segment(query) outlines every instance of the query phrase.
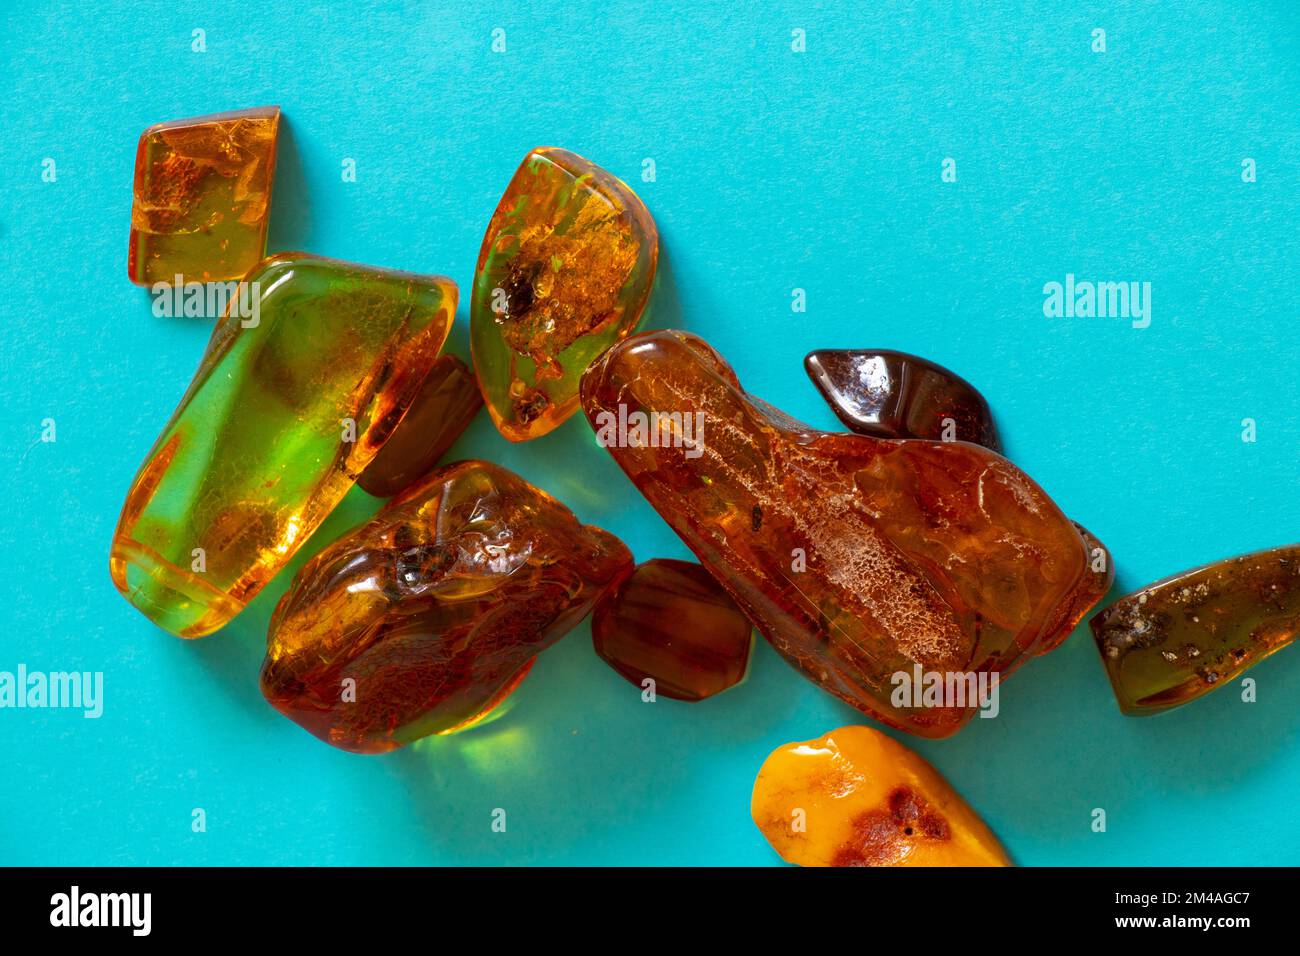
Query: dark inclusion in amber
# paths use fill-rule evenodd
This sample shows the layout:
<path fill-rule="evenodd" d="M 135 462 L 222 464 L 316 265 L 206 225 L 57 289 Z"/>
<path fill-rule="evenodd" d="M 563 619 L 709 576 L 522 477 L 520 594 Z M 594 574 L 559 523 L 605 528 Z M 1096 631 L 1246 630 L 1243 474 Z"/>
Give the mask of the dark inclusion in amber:
<path fill-rule="evenodd" d="M 482 719 L 520 683 L 537 655 L 580 622 L 606 587 L 632 569 L 631 553 L 617 538 L 596 527 L 582 525 L 566 507 L 508 470 L 483 461 L 464 461 L 441 468 L 388 503 L 372 520 L 354 529 L 305 564 L 278 605 L 271 622 L 260 682 L 264 695 L 280 711 L 323 740 L 345 750 L 368 753 L 387 752 L 427 735 L 451 733 Z"/>
<path fill-rule="evenodd" d="M 359 477 L 357 483 L 369 494 L 379 497 L 389 497 L 398 493 L 433 468 L 470 424 L 483 404 L 473 375 L 466 364 L 454 355 L 446 354 L 432 363 L 418 394 L 389 438 Z"/>
<path fill-rule="evenodd" d="M 1125 597 L 1091 618 L 1090 624 L 1121 709 L 1128 715 L 1150 715 L 1184 704 L 1231 680 L 1262 659 L 1292 642 L 1300 631 L 1300 544 L 1232 558 L 1172 576 Z"/>
<path fill-rule="evenodd" d="M 631 575 L 599 600 L 593 613 L 592 632 L 595 651 L 628 681 L 644 689 L 646 678 L 653 680 L 655 694 L 682 701 L 698 701 L 719 693 L 739 683 L 745 676 L 752 644 L 752 626 L 716 580 L 698 563 L 668 559 L 655 559 L 639 565 Z"/>
<path fill-rule="evenodd" d="M 895 727 L 934 738 L 953 734 L 975 713 L 975 706 L 919 707 L 891 702 L 896 672 L 928 671 L 1007 674 L 1031 655 L 1060 642 L 1091 604 L 1097 583 L 1082 536 L 1040 487 L 1006 459 L 980 446 L 963 442 L 901 441 L 811 430 L 745 393 L 728 364 L 700 338 L 673 330 L 638 334 L 614 346 L 590 367 L 582 382 L 582 404 L 600 439 L 629 477 L 776 649 L 815 683 L 859 709 Z"/>
<path fill-rule="evenodd" d="M 804 361 L 807 373 L 837 416 L 852 431 L 880 438 L 908 438 L 971 442 L 1000 452 L 1001 447 L 989 404 L 974 386 L 942 366 L 914 355 L 889 350 L 820 350 L 809 353 Z"/>

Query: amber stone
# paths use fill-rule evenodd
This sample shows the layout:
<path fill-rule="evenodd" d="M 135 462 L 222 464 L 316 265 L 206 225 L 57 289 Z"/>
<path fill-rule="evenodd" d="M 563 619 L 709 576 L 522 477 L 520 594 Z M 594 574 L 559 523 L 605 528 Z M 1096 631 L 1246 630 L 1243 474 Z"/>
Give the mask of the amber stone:
<path fill-rule="evenodd" d="M 1300 545 L 1292 545 L 1227 559 L 1166 578 L 1125 597 L 1095 615 L 1089 622 L 1122 712 L 1135 716 L 1155 714 L 1189 702 L 1234 679 L 1249 667 L 1292 642 L 1300 631 Z"/>
<path fill-rule="evenodd" d="M 433 468 L 469 425 L 483 404 L 473 375 L 463 361 L 453 355 L 442 355 L 432 365 L 419 393 L 390 437 L 359 477 L 358 484 L 369 494 L 379 497 L 390 497 L 420 478 Z"/>
<path fill-rule="evenodd" d="M 818 350 L 805 357 L 805 369 L 837 416 L 853 431 L 878 438 L 967 441 L 1001 453 L 997 430 L 987 401 L 973 385 L 939 365 L 917 356 L 887 350 Z M 1083 540 L 1088 555 L 1089 583 L 1076 591 L 1073 606 L 1065 607 L 1054 637 L 1043 642 L 1038 653 L 1050 651 L 1066 639 L 1091 608 L 1110 590 L 1115 571 L 1107 548 L 1092 533 L 1076 522 L 1075 526 Z"/>
<path fill-rule="evenodd" d="M 752 819 L 782 859 L 797 865 L 827 867 L 902 866 L 1011 866 L 1003 847 L 985 824 L 932 766 L 917 754 L 875 729 L 849 725 L 815 740 L 789 744 L 774 751 L 764 763 L 755 782 L 751 804 Z"/>
<path fill-rule="evenodd" d="M 137 151 L 128 261 L 128 277 L 137 284 L 188 282 L 239 280 L 264 257 L 280 117 L 279 107 L 273 106 L 222 113 L 153 125 L 141 135 Z"/>
<path fill-rule="evenodd" d="M 189 388 L 134 479 L 115 531 L 109 565 L 113 582 L 125 598 L 160 627 L 185 638 L 202 637 L 233 619 L 292 557 L 352 487 L 357 473 L 366 468 L 409 406 L 446 339 L 455 314 L 458 290 L 449 279 L 364 266 L 298 253 L 283 253 L 265 260 L 241 283 L 227 315 L 218 323 Z M 246 317 L 235 303 L 252 305 Z"/>
<path fill-rule="evenodd" d="M 746 674 L 752 642 L 752 626 L 716 580 L 698 563 L 668 559 L 654 559 L 637 566 L 633 573 L 599 601 L 593 613 L 592 630 L 594 649 L 611 667 L 633 684 L 644 688 L 646 678 L 653 680 L 656 695 L 693 702 L 718 694 L 740 682 Z"/>
<path fill-rule="evenodd" d="M 804 360 L 807 373 L 837 416 L 852 431 L 880 438 L 908 438 L 971 442 L 998 451 L 1002 450 L 989 405 L 980 392 L 965 380 L 940 365 L 914 355 L 889 350 L 820 350 L 809 353 Z"/>
<path fill-rule="evenodd" d="M 623 543 L 598 527 L 582 525 L 564 505 L 506 469 L 483 461 L 464 461 L 441 467 L 393 499 L 370 520 L 340 538 L 304 565 L 279 603 L 271 621 L 261 679 L 263 694 L 277 709 L 321 739 L 345 750 L 366 753 L 387 752 L 427 735 L 453 732 L 481 719 L 519 683 L 535 657 L 578 624 L 609 585 L 632 569 L 631 554 Z"/>
<path fill-rule="evenodd" d="M 492 216 L 480 251 L 471 301 L 471 343 L 474 368 L 491 417 L 503 436 L 513 441 L 531 440 L 553 430 L 577 410 L 579 379 L 593 358 L 637 327 L 650 295 L 657 265 L 658 239 L 654 221 L 639 198 L 621 180 L 587 160 L 563 149 L 542 147 L 527 154 Z"/>
<path fill-rule="evenodd" d="M 766 638 L 807 677 L 858 709 L 900 729 L 936 738 L 953 733 L 975 713 L 975 706 L 894 706 L 891 677 L 921 665 L 925 671 L 1006 674 L 1057 637 L 1094 583 L 1080 533 L 1036 484 L 1006 459 L 982 447 L 962 442 L 898 441 L 812 430 L 746 395 L 728 364 L 700 338 L 671 330 L 636 335 L 606 351 L 582 379 L 582 401 L 599 441 Z"/>

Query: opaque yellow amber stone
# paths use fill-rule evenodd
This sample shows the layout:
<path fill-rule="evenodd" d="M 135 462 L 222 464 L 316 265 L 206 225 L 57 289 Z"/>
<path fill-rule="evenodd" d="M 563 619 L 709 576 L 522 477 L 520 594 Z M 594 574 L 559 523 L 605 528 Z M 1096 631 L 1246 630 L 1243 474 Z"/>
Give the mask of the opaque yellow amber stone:
<path fill-rule="evenodd" d="M 579 379 L 593 358 L 636 328 L 652 290 L 658 255 L 657 227 L 643 203 L 624 182 L 579 156 L 561 149 L 545 147 L 532 150 L 516 172 L 492 217 L 480 251 L 471 304 L 472 357 L 478 381 L 494 423 L 505 437 L 515 442 L 536 438 L 554 429 L 577 410 Z"/>
<path fill-rule="evenodd" d="M 1010 860 L 993 833 L 932 766 L 915 753 L 879 731 L 863 726 L 846 726 L 815 740 L 785 745 L 768 756 L 755 781 L 751 806 L 752 817 L 764 836 L 785 861 L 804 866 L 1009 866 Z"/>
<path fill-rule="evenodd" d="M 137 284 L 172 283 L 179 274 L 185 282 L 221 281 L 241 278 L 263 257 L 276 156 L 280 110 L 275 106 L 222 113 L 158 124 L 147 129 L 140 138 L 137 152 L 128 262 L 128 277 Z"/>
<path fill-rule="evenodd" d="M 449 332 L 456 308 L 457 289 L 449 279 L 361 266 L 295 252 L 269 258 L 249 274 L 214 333 L 189 389 L 133 482 L 113 541 L 110 568 L 115 585 L 141 611 L 161 627 L 183 637 L 200 637 L 225 625 L 283 567 L 341 499 L 392 432 L 419 391 Z M 251 318 L 235 307 L 244 300 L 254 305 Z"/>

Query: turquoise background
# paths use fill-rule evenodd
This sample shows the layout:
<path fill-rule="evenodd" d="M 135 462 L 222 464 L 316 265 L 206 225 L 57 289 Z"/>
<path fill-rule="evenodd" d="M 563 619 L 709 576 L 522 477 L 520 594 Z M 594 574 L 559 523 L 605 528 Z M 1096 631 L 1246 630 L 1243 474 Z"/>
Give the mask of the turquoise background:
<path fill-rule="evenodd" d="M 692 4 L 687 12 L 641 3 L 193 3 L 43 4 L 0 0 L 0 239 L 6 266 L 0 325 L 6 467 L 0 471 L 0 574 L 5 593 L 0 670 L 103 670 L 106 713 L 0 710 L 0 863 L 22 864 L 777 864 L 748 815 L 752 778 L 771 749 L 860 720 L 759 645 L 747 684 L 702 704 L 649 703 L 592 654 L 586 624 L 542 656 L 502 720 L 377 759 L 333 751 L 269 708 L 255 683 L 269 614 L 291 575 L 285 572 L 223 633 L 188 644 L 161 633 L 115 593 L 106 570 L 109 541 L 130 480 L 196 368 L 211 322 L 158 318 L 125 273 L 134 149 L 141 130 L 157 121 L 277 102 L 285 112 L 269 246 L 449 276 L 467 291 L 486 221 L 527 149 L 547 143 L 577 151 L 632 182 L 659 222 L 665 257 L 650 324 L 694 330 L 728 357 L 749 390 L 814 425 L 836 427 L 800 366 L 810 348 L 879 346 L 921 353 L 974 381 L 993 405 L 1009 455 L 1114 551 L 1120 593 L 1186 567 L 1300 538 L 1296 414 L 1300 172 L 1300 6 L 1291 2 L 932 4 Z M 944 741 L 906 741 L 933 761 L 1025 864 L 1288 864 L 1300 857 L 1299 651 L 1285 651 L 1254 669 L 1259 702 L 1244 704 L 1234 686 L 1154 720 L 1121 717 L 1086 628 L 1002 687 L 1002 713 Z M 576 418 L 542 441 L 511 447 L 482 415 L 455 451 L 504 463 L 627 541 L 639 559 L 688 554 Z M 1070 272 L 1082 279 L 1152 282 L 1153 324 L 1142 331 L 1119 319 L 1045 319 L 1041 286 Z M 356 490 L 292 566 L 376 506 Z M 43 418 L 57 420 L 57 442 L 38 441 Z M 958 182 L 940 182 L 943 158 L 957 160 Z M 1094 807 L 1108 811 L 1108 832 L 1090 831 Z M 492 28 L 506 29 L 507 52 L 490 52 Z M 807 313 L 791 313 L 793 288 L 807 290 Z M 207 53 L 191 53 L 192 29 L 206 29 Z M 807 52 L 791 52 L 791 29 L 807 30 Z M 490 832 L 495 807 L 507 809 L 507 833 Z M 1257 160 L 1258 182 L 1242 182 L 1242 158 Z M 1257 420 L 1258 442 L 1242 442 L 1242 419 Z M 340 181 L 343 158 L 356 159 L 357 182 Z M 451 340 L 465 354 L 466 306 Z M 190 832 L 194 807 L 206 810 L 207 832 Z M 44 158 L 57 161 L 57 183 L 41 182 Z M 643 158 L 656 160 L 657 181 L 640 181 Z M 1095 27 L 1106 29 L 1107 52 L 1090 50 Z"/>

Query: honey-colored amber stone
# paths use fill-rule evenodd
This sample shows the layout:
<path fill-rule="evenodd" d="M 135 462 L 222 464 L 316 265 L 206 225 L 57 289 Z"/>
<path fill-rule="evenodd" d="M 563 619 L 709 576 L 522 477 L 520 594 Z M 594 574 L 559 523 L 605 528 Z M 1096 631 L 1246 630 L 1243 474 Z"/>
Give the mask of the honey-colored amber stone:
<path fill-rule="evenodd" d="M 582 402 L 598 438 L 649 501 L 779 652 L 821 687 L 889 725 L 930 737 L 949 736 L 973 716 L 976 706 L 897 706 L 891 701 L 892 675 L 922 670 L 951 673 L 1009 672 L 1059 635 L 1081 603 L 1079 595 L 1094 586 L 1082 537 L 1040 487 L 1003 457 L 974 444 L 891 440 L 813 430 L 746 394 L 726 362 L 700 338 L 680 332 L 659 331 L 640 334 L 614 346 L 591 367 L 582 382 Z"/>
<path fill-rule="evenodd" d="M 755 781 L 751 805 L 753 821 L 779 855 L 790 864 L 825 867 L 866 866 L 1008 866 L 1012 864 L 1001 844 L 978 816 L 927 761 L 883 733 L 863 726 L 846 726 L 815 740 L 789 744 L 774 751 L 765 761 Z"/>
<path fill-rule="evenodd" d="M 1089 622 L 1121 710 L 1132 716 L 1151 715 L 1187 703 L 1228 682 L 1259 661 L 1293 642 L 1300 631 L 1300 545 L 1292 545 L 1227 559 L 1166 578 L 1125 597 L 1095 615 Z"/>
<path fill-rule="evenodd" d="M 285 565 L 351 487 L 411 404 L 446 338 L 455 314 L 457 291 L 451 280 L 350 264 L 299 253 L 285 253 L 268 259 L 250 273 L 216 328 L 191 385 L 134 480 L 113 539 L 110 568 L 113 581 L 126 598 L 159 626 L 182 637 L 201 637 L 225 625 Z M 252 303 L 251 316 L 234 307 L 239 301 Z"/>
<path fill-rule="evenodd" d="M 137 284 L 174 283 L 178 274 L 184 283 L 240 279 L 263 258 L 275 165 L 280 112 L 276 106 L 215 114 L 154 125 L 141 134 L 137 151 L 128 263 L 129 278 Z"/>
<path fill-rule="evenodd" d="M 469 425 L 483 404 L 472 372 L 458 357 L 448 354 L 441 356 L 433 363 L 418 395 L 390 437 L 358 479 L 358 484 L 369 494 L 379 497 L 390 497 L 414 482 L 433 468 Z"/>
<path fill-rule="evenodd" d="M 632 569 L 631 553 L 617 538 L 594 526 L 583 526 L 565 506 L 508 470 L 483 461 L 465 461 L 442 467 L 392 500 L 373 518 L 336 541 L 306 564 L 278 605 L 271 623 L 260 683 L 265 697 L 281 712 L 324 741 L 355 753 L 387 752 L 426 735 L 453 732 L 480 719 L 516 687 L 535 657 L 578 624 L 607 586 Z"/>
<path fill-rule="evenodd" d="M 998 451 L 1002 449 L 989 405 L 980 392 L 966 380 L 931 361 L 906 353 L 884 350 L 820 350 L 809 353 L 804 360 L 805 370 L 835 413 L 846 426 L 855 432 L 881 438 L 907 438 L 971 442 Z"/>
<path fill-rule="evenodd" d="M 593 613 L 592 633 L 595 650 L 612 668 L 636 686 L 644 687 L 646 678 L 653 680 L 655 694 L 692 703 L 717 694 L 739 683 L 746 674 L 752 643 L 752 626 L 716 580 L 698 563 L 668 559 L 654 559 L 637 566 L 633 573 L 599 601 Z"/>
<path fill-rule="evenodd" d="M 658 259 L 658 238 L 655 223 L 640 199 L 621 180 L 581 157 L 561 149 L 544 147 L 532 150 L 516 172 L 491 219 L 479 255 L 471 303 L 471 343 L 474 368 L 491 417 L 503 436 L 515 442 L 536 438 L 556 428 L 577 409 L 579 379 L 593 358 L 637 327 L 651 292 Z"/>

